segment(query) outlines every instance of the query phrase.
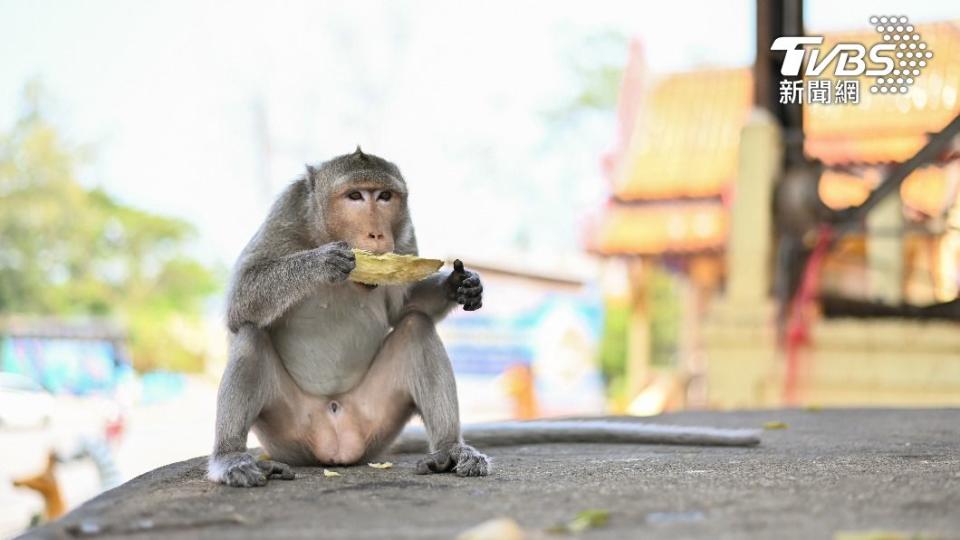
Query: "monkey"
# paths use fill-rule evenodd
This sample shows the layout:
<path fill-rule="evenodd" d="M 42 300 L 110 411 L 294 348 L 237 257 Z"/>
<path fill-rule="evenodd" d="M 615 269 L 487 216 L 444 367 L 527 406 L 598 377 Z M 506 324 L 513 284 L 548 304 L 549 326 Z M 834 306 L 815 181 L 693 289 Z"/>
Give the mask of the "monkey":
<path fill-rule="evenodd" d="M 492 471 L 491 459 L 466 442 L 460 423 L 454 372 L 435 325 L 457 305 L 470 312 L 482 308 L 483 286 L 479 276 L 455 260 L 452 271 L 436 273 L 414 284 L 369 286 L 348 280 L 356 263 L 352 249 L 418 255 L 417 241 L 409 210 L 407 183 L 396 164 L 358 148 L 354 151 L 311 166 L 279 195 L 262 223 L 235 262 L 227 297 L 228 360 L 218 391 L 213 450 L 208 460 L 207 476 L 212 481 L 238 487 L 264 486 L 270 478 L 294 479 L 293 466 L 351 465 L 372 459 L 396 442 L 395 451 L 428 451 L 414 466 L 417 474 L 452 472 L 462 477 L 485 476 Z M 752 445 L 759 441 L 753 432 L 639 425 L 628 423 L 533 422 L 511 426 L 491 426 L 475 434 L 492 445 L 550 441 L 645 442 Z M 259 460 L 246 450 L 246 439 L 252 429 L 267 455 Z M 414 414 L 422 418 L 423 430 L 400 433 Z"/>

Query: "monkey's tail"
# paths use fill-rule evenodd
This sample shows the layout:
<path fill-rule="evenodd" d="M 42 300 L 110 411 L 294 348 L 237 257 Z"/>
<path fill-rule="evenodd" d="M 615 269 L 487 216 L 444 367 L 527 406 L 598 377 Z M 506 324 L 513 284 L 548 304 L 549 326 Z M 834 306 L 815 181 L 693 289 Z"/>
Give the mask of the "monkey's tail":
<path fill-rule="evenodd" d="M 753 446 L 760 443 L 760 431 L 752 429 L 727 429 L 599 420 L 561 420 L 557 421 L 533 421 L 464 425 L 463 436 L 467 443 L 481 447 L 498 446 L 509 446 L 546 443 L 578 443 L 583 442 L 608 443 L 660 444 L 715 446 Z M 399 453 L 426 452 L 427 440 L 423 428 L 406 428 L 390 449 Z"/>

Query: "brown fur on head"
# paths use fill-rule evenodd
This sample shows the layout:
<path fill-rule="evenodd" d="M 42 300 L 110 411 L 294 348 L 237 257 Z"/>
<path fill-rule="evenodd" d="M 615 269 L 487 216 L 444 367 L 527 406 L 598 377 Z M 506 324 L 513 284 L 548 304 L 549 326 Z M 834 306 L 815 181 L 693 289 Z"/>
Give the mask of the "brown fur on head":
<path fill-rule="evenodd" d="M 412 239 L 412 229 L 407 208 L 407 191 L 406 184 L 398 168 L 388 161 L 373 155 L 363 153 L 359 146 L 354 153 L 337 157 L 317 167 L 307 166 L 307 182 L 315 203 L 321 211 L 326 236 L 332 241 L 345 241 L 353 247 L 379 253 L 396 251 L 409 252 Z"/>

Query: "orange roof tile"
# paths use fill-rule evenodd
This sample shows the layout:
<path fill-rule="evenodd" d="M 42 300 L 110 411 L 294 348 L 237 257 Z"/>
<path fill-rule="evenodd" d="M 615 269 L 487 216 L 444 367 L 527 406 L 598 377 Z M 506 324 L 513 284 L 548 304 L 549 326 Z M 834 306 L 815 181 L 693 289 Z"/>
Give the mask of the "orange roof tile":
<path fill-rule="evenodd" d="M 752 106 L 752 72 L 747 69 L 697 71 L 666 76 L 651 87 L 639 111 L 625 151 L 613 168 L 613 200 L 626 201 L 676 200 L 723 195 L 736 174 L 740 132 Z M 817 105 L 804 107 L 807 154 L 829 164 L 900 162 L 913 155 L 926 141 L 926 133 L 938 131 L 960 111 L 960 23 L 948 22 L 916 26 L 934 56 L 907 95 L 871 95 L 867 79 L 862 79 L 859 105 Z M 652 254 L 668 252 L 689 252 L 724 247 L 728 213 L 719 202 L 689 202 L 672 204 L 634 206 L 612 203 L 586 241 L 591 250 L 609 254 Z M 935 215 L 953 194 L 944 168 L 934 166 L 918 170 L 906 180 L 901 192 L 906 205 L 927 215 Z M 828 170 L 821 182 L 820 195 L 831 208 L 842 208 L 861 203 L 880 177 L 876 170 L 863 178 Z M 876 33 L 826 34 L 824 50 L 837 41 L 876 42 Z"/>
<path fill-rule="evenodd" d="M 917 25 L 917 31 L 933 55 L 907 94 L 873 94 L 869 90 L 873 79 L 860 78 L 860 103 L 856 105 L 814 105 L 804 107 L 805 152 L 827 164 L 901 162 L 915 154 L 926 143 L 926 134 L 939 131 L 960 112 L 960 25 L 956 21 Z M 839 41 L 869 43 L 877 42 L 877 32 L 863 32 L 825 35 L 823 51 Z"/>
<path fill-rule="evenodd" d="M 608 254 L 629 254 L 650 255 L 666 253 L 689 253 L 723 248 L 726 240 L 728 223 L 728 211 L 718 202 L 691 201 L 662 204 L 631 205 L 615 203 L 609 205 L 587 236 L 588 250 Z"/>
<path fill-rule="evenodd" d="M 614 197 L 623 200 L 656 199 L 713 196 L 721 192 L 736 172 L 740 130 L 749 112 L 752 100 L 751 75 L 748 69 L 701 71 L 668 76 L 655 86 L 644 109 L 645 114 L 636 125 L 627 150 L 614 178 Z"/>

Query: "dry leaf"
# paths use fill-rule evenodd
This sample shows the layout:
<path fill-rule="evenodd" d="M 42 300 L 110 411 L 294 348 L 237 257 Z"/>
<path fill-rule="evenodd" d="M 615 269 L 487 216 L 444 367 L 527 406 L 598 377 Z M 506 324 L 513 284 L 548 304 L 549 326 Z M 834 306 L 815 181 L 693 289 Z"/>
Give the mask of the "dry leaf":
<path fill-rule="evenodd" d="M 763 429 L 769 430 L 786 429 L 789 427 L 787 423 L 780 421 L 771 421 L 763 423 Z"/>
<path fill-rule="evenodd" d="M 402 255 L 394 253 L 376 254 L 363 250 L 353 249 L 356 259 L 356 266 L 350 275 L 350 279 L 357 282 L 373 285 L 407 283 L 421 280 L 439 270 L 443 264 L 442 260 L 421 258 L 411 255 Z"/>
<path fill-rule="evenodd" d="M 456 540 L 521 540 L 525 537 L 523 531 L 515 521 L 509 518 L 497 518 L 482 523 L 462 533 L 456 537 Z"/>
<path fill-rule="evenodd" d="M 368 466 L 377 469 L 388 469 L 393 467 L 393 463 L 391 462 L 385 462 L 381 463 L 368 463 Z"/>
<path fill-rule="evenodd" d="M 339 477 L 342 475 L 339 473 L 334 471 L 326 470 L 328 469 L 323 469 L 323 475 L 326 477 Z"/>

